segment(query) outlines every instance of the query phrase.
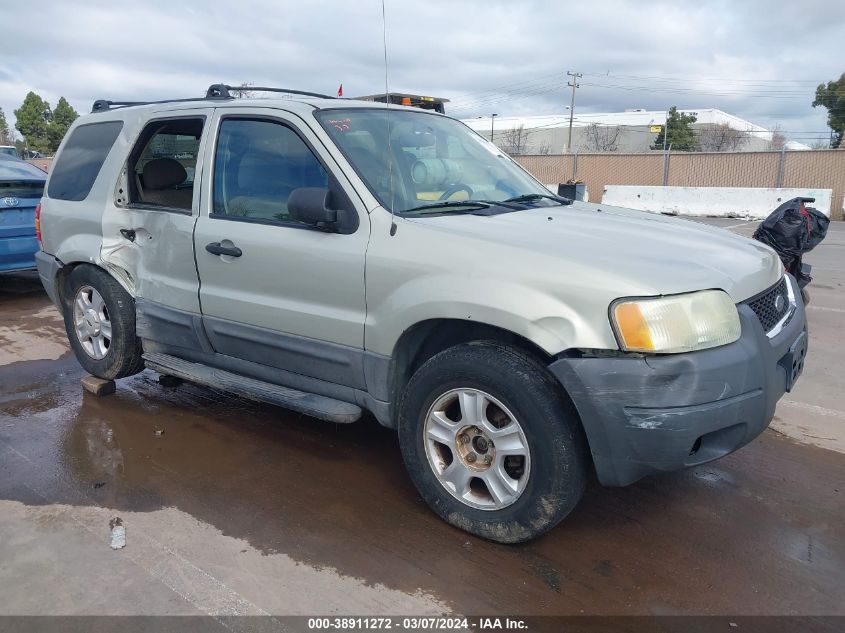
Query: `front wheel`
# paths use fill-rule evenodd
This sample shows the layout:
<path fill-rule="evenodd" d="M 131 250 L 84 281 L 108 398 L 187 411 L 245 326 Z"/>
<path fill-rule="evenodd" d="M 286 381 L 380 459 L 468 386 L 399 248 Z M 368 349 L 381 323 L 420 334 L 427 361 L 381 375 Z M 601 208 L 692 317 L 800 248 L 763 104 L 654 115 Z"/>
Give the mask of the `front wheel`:
<path fill-rule="evenodd" d="M 498 542 L 515 543 L 535 538 L 561 521 L 577 505 L 585 487 L 588 459 L 586 444 L 578 417 L 544 366 L 532 357 L 520 351 L 491 342 L 458 345 L 431 358 L 411 378 L 400 406 L 399 437 L 403 457 L 413 482 L 429 506 L 446 521 L 469 532 Z"/>

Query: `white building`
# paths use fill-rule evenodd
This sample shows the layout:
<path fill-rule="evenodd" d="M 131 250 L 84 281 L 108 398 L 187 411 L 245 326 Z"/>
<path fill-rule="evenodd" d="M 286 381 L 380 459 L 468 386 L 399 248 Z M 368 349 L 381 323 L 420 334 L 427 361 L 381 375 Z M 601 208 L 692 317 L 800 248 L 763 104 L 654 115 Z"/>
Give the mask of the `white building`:
<path fill-rule="evenodd" d="M 641 152 L 649 151 L 666 119 L 667 111 L 653 111 L 641 109 L 632 109 L 622 112 L 600 113 L 575 113 L 572 123 L 572 151 L 588 152 L 593 151 Z M 513 117 L 497 116 L 493 118 L 489 116 L 463 120 L 463 122 L 483 136 L 490 138 L 492 128 L 494 143 L 514 153 L 546 153 L 559 154 L 567 151 L 570 116 L 566 114 Z M 712 136 L 715 126 L 725 124 L 737 132 L 733 140 L 722 139 L 722 148 L 737 151 L 764 151 L 770 149 L 774 132 L 751 122 L 714 108 L 689 110 L 680 110 L 681 113 L 695 113 L 698 120 L 691 126 L 698 132 L 700 142 L 713 144 Z M 793 141 L 786 141 L 786 150 L 809 150 L 809 146 Z"/>

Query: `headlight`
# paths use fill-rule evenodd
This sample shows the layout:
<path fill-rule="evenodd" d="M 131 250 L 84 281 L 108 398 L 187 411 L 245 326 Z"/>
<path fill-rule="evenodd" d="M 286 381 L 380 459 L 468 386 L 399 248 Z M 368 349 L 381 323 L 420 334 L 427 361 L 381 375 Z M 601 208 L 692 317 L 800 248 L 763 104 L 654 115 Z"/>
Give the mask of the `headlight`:
<path fill-rule="evenodd" d="M 730 343 L 738 339 L 741 333 L 741 327 L 736 307 L 726 293 L 720 290 L 708 290 L 693 293 L 648 299 L 620 300 L 611 305 L 611 320 L 622 349 L 629 351 L 667 353 L 685 352 L 710 348 Z"/>

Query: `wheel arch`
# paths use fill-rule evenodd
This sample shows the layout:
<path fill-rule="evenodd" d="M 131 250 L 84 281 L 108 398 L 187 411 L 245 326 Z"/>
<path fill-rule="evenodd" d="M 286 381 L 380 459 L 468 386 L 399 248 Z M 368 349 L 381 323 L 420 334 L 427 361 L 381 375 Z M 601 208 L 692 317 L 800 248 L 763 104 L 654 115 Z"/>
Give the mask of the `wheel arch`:
<path fill-rule="evenodd" d="M 482 341 L 492 341 L 518 349 L 536 358 L 546 366 L 553 357 L 535 343 L 521 335 L 501 327 L 481 322 L 447 318 L 436 318 L 419 322 L 404 331 L 395 345 L 391 356 L 388 377 L 388 392 L 391 411 L 390 418 L 395 424 L 398 403 L 409 380 L 416 370 L 428 360 L 440 352 L 460 344 Z"/>
<path fill-rule="evenodd" d="M 86 260 L 75 260 L 77 261 L 63 262 L 56 275 L 55 284 L 56 297 L 60 307 L 66 301 L 65 292 L 65 282 L 69 275 L 76 269 L 82 266 L 87 266 L 98 269 L 114 278 L 134 299 L 135 295 L 135 287 L 132 278 L 127 271 L 119 267 L 111 265 L 103 266 L 95 262 Z"/>

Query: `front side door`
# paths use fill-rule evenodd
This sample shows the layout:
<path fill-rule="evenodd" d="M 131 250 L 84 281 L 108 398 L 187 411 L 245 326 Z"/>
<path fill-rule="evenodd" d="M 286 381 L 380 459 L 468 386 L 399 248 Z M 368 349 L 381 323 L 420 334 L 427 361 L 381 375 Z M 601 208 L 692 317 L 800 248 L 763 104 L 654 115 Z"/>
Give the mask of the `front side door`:
<path fill-rule="evenodd" d="M 350 387 L 363 387 L 362 361 L 365 313 L 364 264 L 369 232 L 368 217 L 360 200 L 307 124 L 291 113 L 250 108 L 219 109 L 213 120 L 215 135 L 205 153 L 210 168 L 203 190 L 204 207 L 195 229 L 196 261 L 200 279 L 200 299 L 204 328 L 217 353 Z M 325 187 L 344 199 L 358 217 L 358 229 L 349 234 L 326 232 L 296 221 L 288 214 L 287 203 L 292 191 L 304 187 Z"/>

